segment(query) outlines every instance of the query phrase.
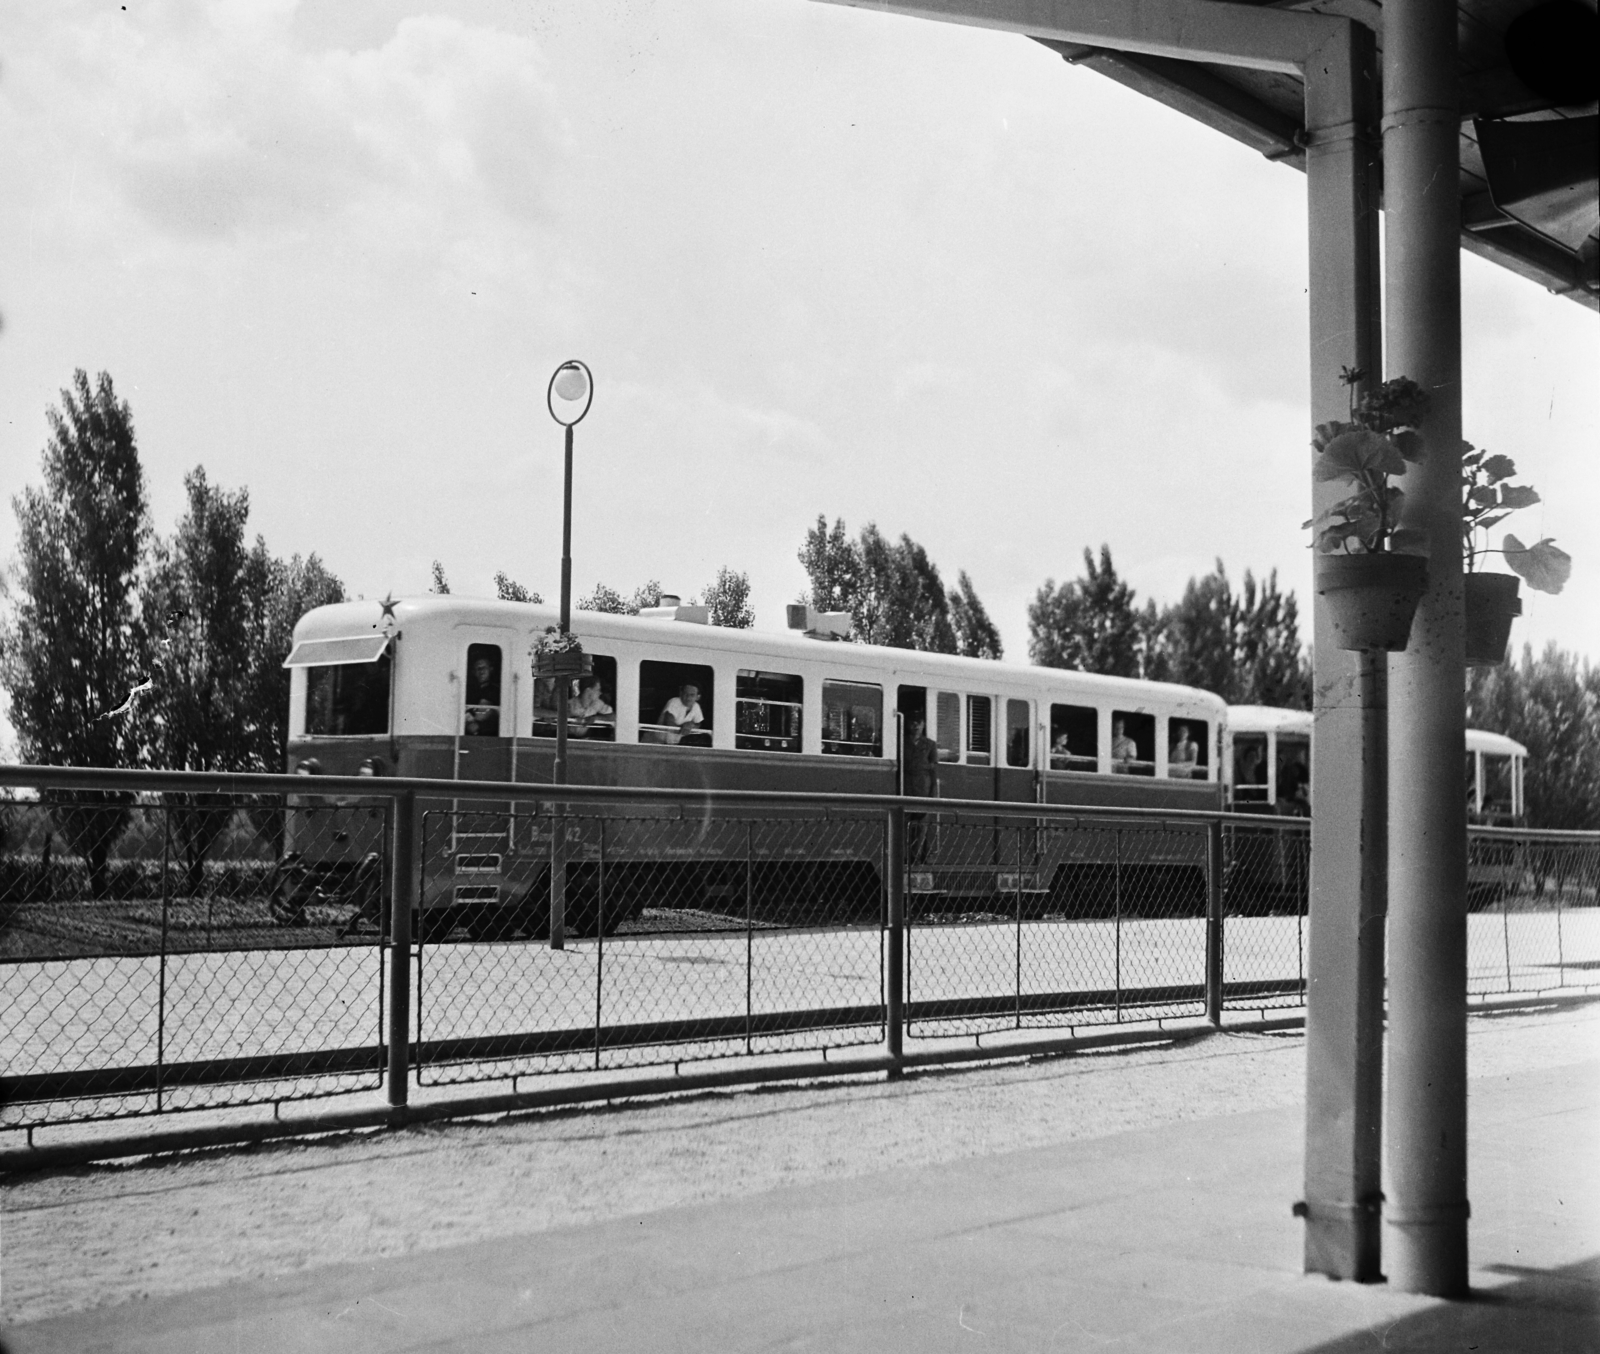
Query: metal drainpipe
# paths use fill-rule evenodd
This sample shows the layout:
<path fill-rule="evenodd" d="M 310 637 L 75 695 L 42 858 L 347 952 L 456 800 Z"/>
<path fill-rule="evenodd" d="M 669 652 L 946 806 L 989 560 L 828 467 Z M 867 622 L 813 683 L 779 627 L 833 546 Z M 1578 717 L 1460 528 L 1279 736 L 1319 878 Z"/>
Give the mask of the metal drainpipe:
<path fill-rule="evenodd" d="M 1392 1288 L 1450 1298 L 1467 1293 L 1466 986 L 1466 828 L 1464 814 L 1464 654 L 1460 510 L 1461 352 L 1458 177 L 1458 16 L 1454 0 L 1394 0 L 1384 8 L 1383 70 L 1388 374 L 1415 379 L 1431 396 L 1422 426 L 1424 458 L 1405 475 L 1405 523 L 1429 533 L 1429 577 L 1406 651 L 1390 658 L 1389 1004 L 1386 1151 L 1388 1166 L 1384 1245 Z"/>

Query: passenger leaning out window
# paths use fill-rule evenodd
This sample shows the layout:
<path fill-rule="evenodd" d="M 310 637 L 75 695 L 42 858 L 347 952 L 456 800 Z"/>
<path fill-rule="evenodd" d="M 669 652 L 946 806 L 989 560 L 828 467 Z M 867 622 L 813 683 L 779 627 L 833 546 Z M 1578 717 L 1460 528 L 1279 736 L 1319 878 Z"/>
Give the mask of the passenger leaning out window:
<path fill-rule="evenodd" d="M 705 722 L 699 703 L 700 693 L 698 687 L 693 684 L 686 684 L 679 688 L 678 694 L 667 701 L 661 712 L 659 723 L 675 731 L 672 741 L 687 741 L 702 744 L 705 736 L 701 727 Z"/>

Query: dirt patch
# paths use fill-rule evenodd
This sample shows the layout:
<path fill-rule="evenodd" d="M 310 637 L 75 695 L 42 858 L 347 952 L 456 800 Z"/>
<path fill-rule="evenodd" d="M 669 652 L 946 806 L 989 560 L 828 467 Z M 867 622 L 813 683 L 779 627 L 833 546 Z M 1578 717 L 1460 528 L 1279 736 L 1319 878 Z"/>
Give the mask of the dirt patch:
<path fill-rule="evenodd" d="M 1299 1103 L 1304 1093 L 1304 1040 L 1299 1036 L 1215 1035 L 1183 1045 L 926 1073 L 900 1081 L 778 1087 L 644 1104 L 437 1126 L 22 1177 L 0 1189 L 0 1315 L 18 1322 L 95 1306 L 509 1235 L 518 1235 L 888 1169 L 999 1154 L 1152 1126 Z M 1600 1005 L 1470 1021 L 1469 1052 L 1473 1077 L 1572 1065 L 1576 1075 L 1600 1076 Z"/>

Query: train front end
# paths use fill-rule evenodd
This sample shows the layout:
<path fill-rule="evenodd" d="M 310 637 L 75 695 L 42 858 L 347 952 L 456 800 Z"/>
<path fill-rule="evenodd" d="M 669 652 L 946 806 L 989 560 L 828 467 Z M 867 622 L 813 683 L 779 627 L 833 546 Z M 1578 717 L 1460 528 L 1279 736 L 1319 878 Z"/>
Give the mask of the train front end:
<path fill-rule="evenodd" d="M 397 604 L 364 601 L 320 607 L 304 616 L 296 627 L 292 649 L 284 664 L 290 675 L 289 729 L 285 770 L 307 780 L 307 793 L 288 796 L 282 814 L 282 848 L 271 907 L 276 920 L 287 926 L 305 925 L 312 907 L 342 909 L 348 927 L 364 920 L 376 925 L 381 922 L 382 881 L 387 853 L 387 812 L 384 805 L 355 796 L 317 793 L 316 780 L 329 776 L 375 777 L 397 773 L 394 672 L 398 630 Z"/>

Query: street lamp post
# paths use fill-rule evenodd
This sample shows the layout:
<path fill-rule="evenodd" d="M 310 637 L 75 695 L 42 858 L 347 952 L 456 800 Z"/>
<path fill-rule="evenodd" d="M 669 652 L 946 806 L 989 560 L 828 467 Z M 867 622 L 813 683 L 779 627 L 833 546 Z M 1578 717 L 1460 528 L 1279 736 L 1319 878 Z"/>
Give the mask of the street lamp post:
<path fill-rule="evenodd" d="M 588 413 L 593 393 L 592 375 L 585 364 L 576 359 L 562 363 L 553 374 L 547 390 L 547 405 L 554 420 L 564 428 L 563 526 L 560 589 L 559 632 L 564 639 L 570 632 L 571 588 L 571 535 L 574 426 Z M 566 882 L 566 844 L 562 805 L 557 803 L 553 817 L 550 911 L 550 947 L 555 950 L 564 949 Z M 553 780 L 558 786 L 567 782 L 568 709 L 570 678 L 561 674 L 556 681 L 556 745 Z"/>

